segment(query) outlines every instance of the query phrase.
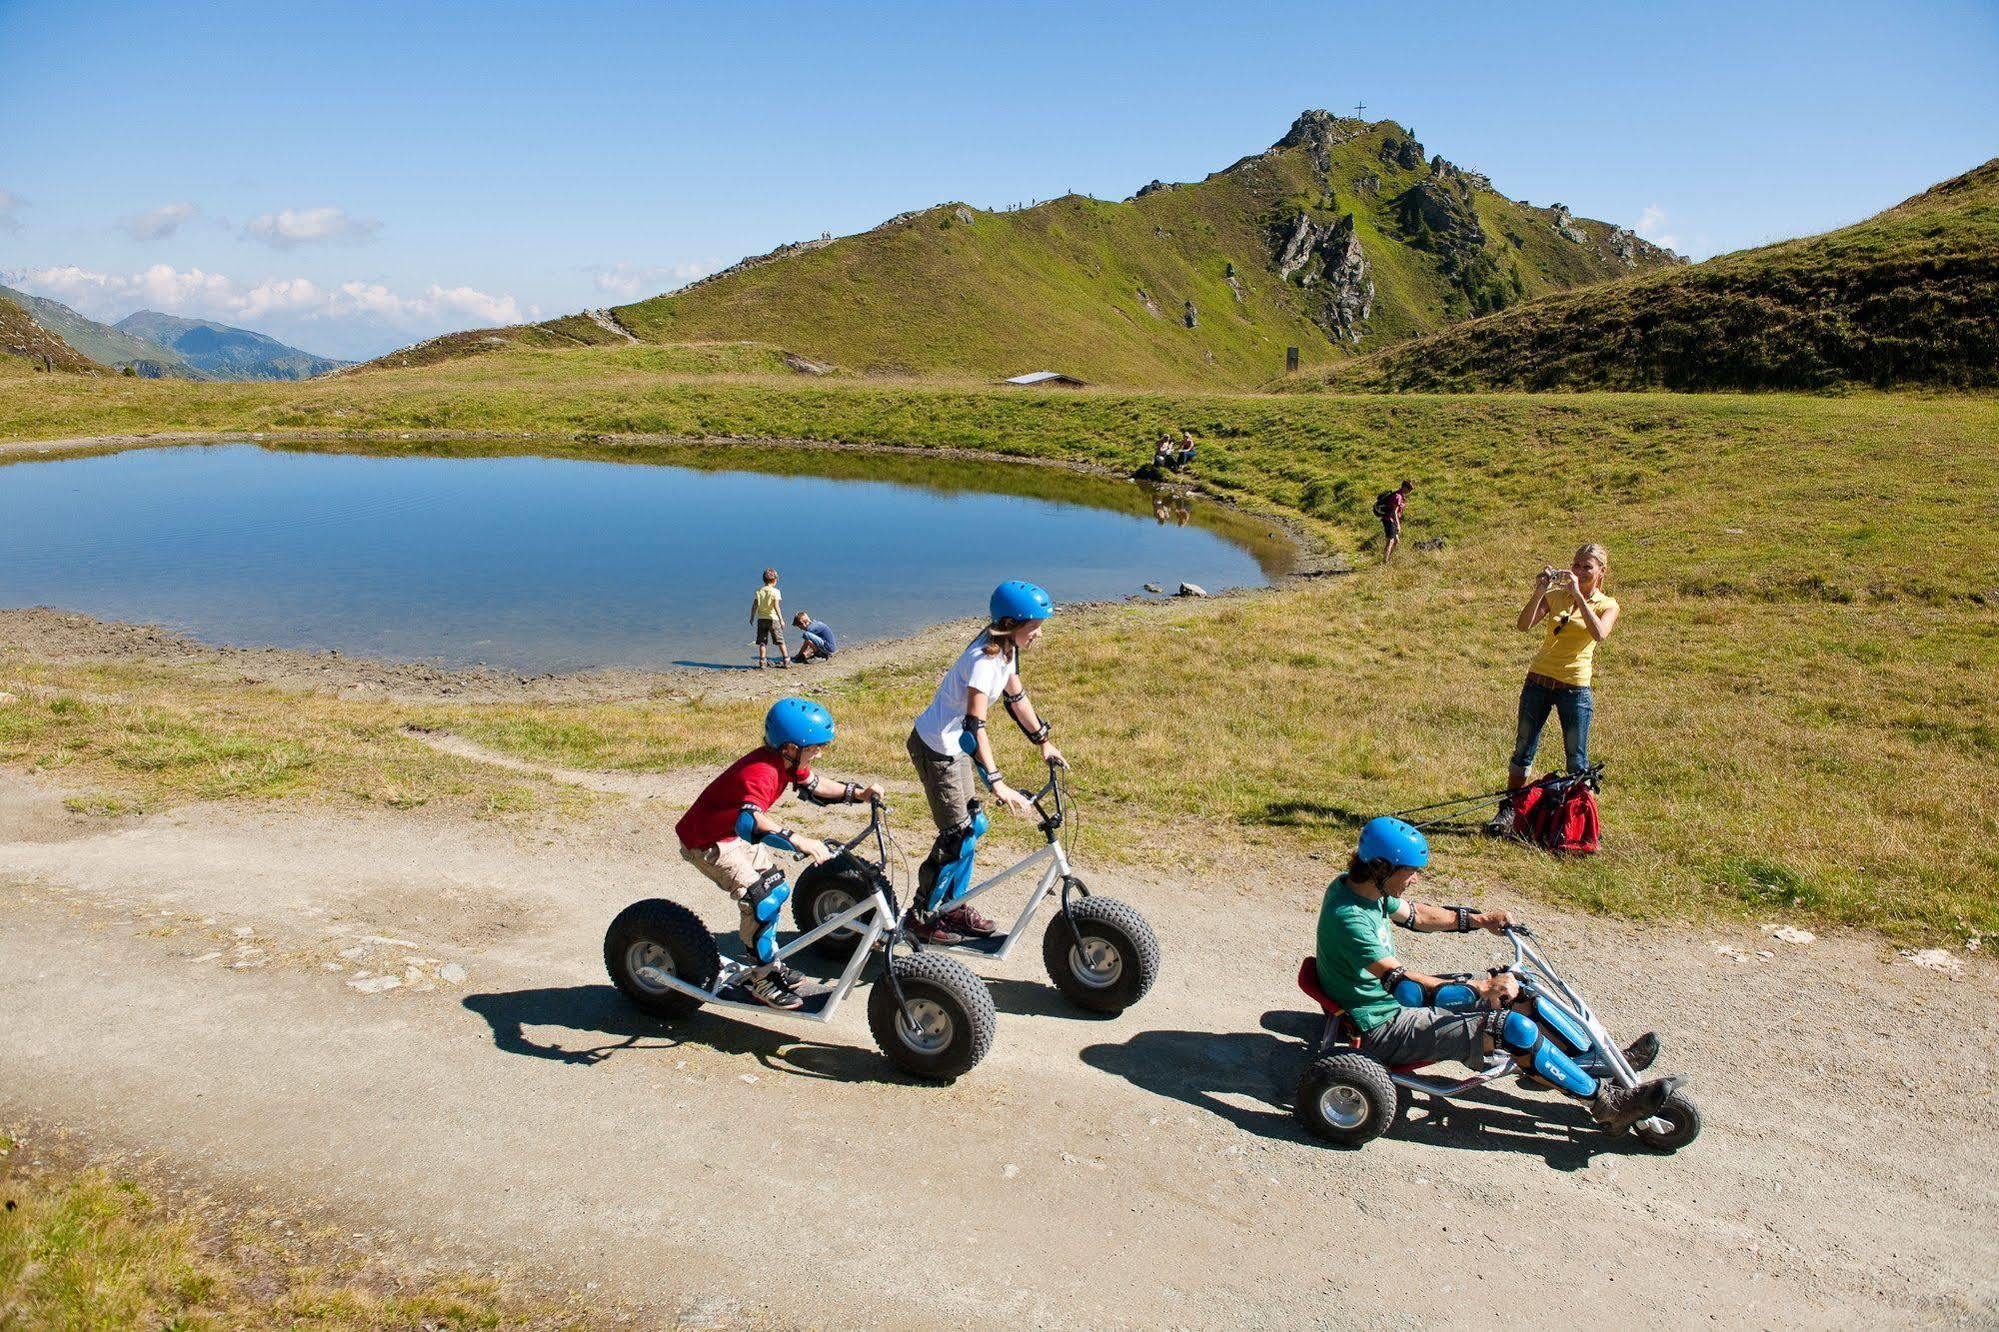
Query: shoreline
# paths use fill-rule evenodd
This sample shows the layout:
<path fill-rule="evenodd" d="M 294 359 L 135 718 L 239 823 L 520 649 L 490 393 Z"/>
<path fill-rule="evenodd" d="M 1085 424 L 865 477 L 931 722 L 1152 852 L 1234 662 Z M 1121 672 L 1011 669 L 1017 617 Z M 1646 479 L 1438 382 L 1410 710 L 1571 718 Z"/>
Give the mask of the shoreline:
<path fill-rule="evenodd" d="M 525 672 L 494 665 L 451 666 L 418 661 L 344 655 L 340 650 L 216 644 L 155 622 L 105 619 L 63 606 L 0 608 L 0 648 L 63 664 L 158 663 L 236 675 L 240 682 L 300 690 L 330 690 L 339 697 L 404 702 L 615 702 L 653 699 L 730 698 L 761 694 L 768 673 L 746 668 L 675 667 L 671 668 L 604 667 L 568 672 Z M 0 459 L 22 455 L 48 460 L 195 444 L 354 443 L 387 445 L 468 442 L 646 447 L 767 448 L 955 459 L 1042 468 L 1144 485 L 1097 464 L 1013 457 L 974 450 L 792 440 L 634 435 L 544 435 L 485 432 L 344 432 L 308 431 L 171 431 L 153 435 L 103 435 L 29 441 L 0 441 Z M 964 617 L 842 649 L 833 661 L 799 666 L 800 682 L 841 680 L 873 667 L 902 665 L 978 630 L 977 617 Z M 1194 486 L 1175 488 L 1271 524 L 1291 548 L 1294 567 L 1261 587 L 1232 589 L 1203 598 L 1218 602 L 1280 593 L 1310 579 L 1353 571 L 1345 560 L 1290 515 L 1252 511 Z M 1174 603 L 1177 596 L 1134 592 L 1123 598 L 1070 603 L 1071 611 Z"/>

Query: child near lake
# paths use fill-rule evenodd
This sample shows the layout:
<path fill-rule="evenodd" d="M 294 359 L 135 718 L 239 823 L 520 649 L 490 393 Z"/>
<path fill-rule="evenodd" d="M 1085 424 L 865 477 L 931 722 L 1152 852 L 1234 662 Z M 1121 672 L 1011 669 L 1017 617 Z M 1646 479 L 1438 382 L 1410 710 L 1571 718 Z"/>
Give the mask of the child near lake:
<path fill-rule="evenodd" d="M 837 643 L 832 629 L 822 621 L 814 619 L 802 609 L 793 618 L 792 622 L 801 632 L 801 647 L 792 660 L 801 664 L 813 660 L 828 660 L 837 650 Z"/>
<path fill-rule="evenodd" d="M 781 593 L 777 586 L 779 575 L 775 568 L 766 568 L 762 575 L 762 584 L 754 594 L 751 617 L 755 628 L 756 669 L 763 670 L 767 665 L 767 646 L 775 645 L 776 663 L 781 670 L 789 666 L 784 638 L 781 610 Z"/>

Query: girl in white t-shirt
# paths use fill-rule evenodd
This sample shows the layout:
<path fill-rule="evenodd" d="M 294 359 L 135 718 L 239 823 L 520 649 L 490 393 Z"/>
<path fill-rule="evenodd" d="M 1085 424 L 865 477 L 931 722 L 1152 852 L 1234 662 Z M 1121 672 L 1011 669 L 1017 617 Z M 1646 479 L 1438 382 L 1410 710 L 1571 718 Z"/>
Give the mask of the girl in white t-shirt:
<path fill-rule="evenodd" d="M 920 869 L 914 929 L 924 941 L 945 944 L 994 933 L 995 924 L 968 904 L 950 905 L 970 884 L 976 843 L 986 827 L 975 778 L 982 778 L 994 800 L 1022 815 L 1033 809 L 1028 797 L 1004 782 L 985 725 L 995 695 L 1048 762 L 1063 761 L 1026 694 L 1018 669 L 1020 652 L 1037 640 L 1054 607 L 1047 593 L 1036 585 L 1014 580 L 997 587 L 989 602 L 989 625 L 966 647 L 941 681 L 930 705 L 918 718 L 906 743 L 939 835 Z"/>

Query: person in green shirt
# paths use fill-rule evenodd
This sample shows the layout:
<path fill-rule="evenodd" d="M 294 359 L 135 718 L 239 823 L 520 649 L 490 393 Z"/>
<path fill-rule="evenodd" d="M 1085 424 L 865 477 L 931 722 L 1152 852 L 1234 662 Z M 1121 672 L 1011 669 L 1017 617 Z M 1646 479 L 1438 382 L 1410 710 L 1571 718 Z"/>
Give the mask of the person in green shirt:
<path fill-rule="evenodd" d="M 1507 971 L 1464 983 L 1418 973 L 1401 964 L 1389 942 L 1389 924 L 1418 932 L 1487 930 L 1497 934 L 1518 923 L 1509 912 L 1445 907 L 1404 900 L 1430 859 L 1423 833 L 1402 820 L 1382 817 L 1366 823 L 1348 869 L 1326 891 L 1317 930 L 1317 972 L 1323 990 L 1354 1020 L 1362 1052 L 1391 1067 L 1448 1060 L 1479 1068 L 1494 1049 L 1503 1049 L 1526 1074 L 1588 1105 L 1595 1121 L 1616 1130 L 1656 1114 L 1682 1078 L 1662 1078 L 1628 1089 L 1588 1073 L 1560 1046 L 1548 1040 L 1521 997 L 1518 981 Z M 1648 1066 L 1658 1046 L 1649 1032 L 1626 1053 L 1636 1068 Z"/>

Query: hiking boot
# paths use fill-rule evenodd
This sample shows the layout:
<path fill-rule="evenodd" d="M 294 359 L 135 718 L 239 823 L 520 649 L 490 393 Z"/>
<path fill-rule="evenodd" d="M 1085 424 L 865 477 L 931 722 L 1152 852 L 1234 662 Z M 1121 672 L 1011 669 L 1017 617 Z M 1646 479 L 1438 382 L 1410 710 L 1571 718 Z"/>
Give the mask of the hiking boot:
<path fill-rule="evenodd" d="M 1656 1115 L 1670 1095 L 1680 1086 L 1684 1079 L 1679 1077 L 1667 1077 L 1627 1089 L 1604 1081 L 1590 1104 L 1591 1115 L 1599 1125 L 1613 1133 L 1621 1132 L 1637 1122 Z"/>
<path fill-rule="evenodd" d="M 998 931 L 995 922 L 966 903 L 942 913 L 938 919 L 950 929 L 964 936 L 977 937 L 990 937 Z"/>
<path fill-rule="evenodd" d="M 744 988 L 750 996 L 766 1006 L 781 1010 L 797 1010 L 803 1006 L 803 1001 L 786 982 L 781 968 L 764 972 L 745 982 Z"/>
<path fill-rule="evenodd" d="M 1513 835 L 1515 828 L 1515 815 L 1511 804 L 1502 804 L 1495 816 L 1484 825 L 1483 831 L 1488 837 L 1507 837 Z"/>
<path fill-rule="evenodd" d="M 908 927 L 911 934 L 919 941 L 938 946 L 951 946 L 966 942 L 966 936 L 956 931 L 944 916 L 928 916 L 912 913 Z"/>
<path fill-rule="evenodd" d="M 1628 1045 L 1623 1052 L 1624 1058 L 1634 1071 L 1641 1072 L 1650 1068 L 1655 1061 L 1660 1051 L 1660 1042 L 1655 1032 L 1647 1032 Z"/>

